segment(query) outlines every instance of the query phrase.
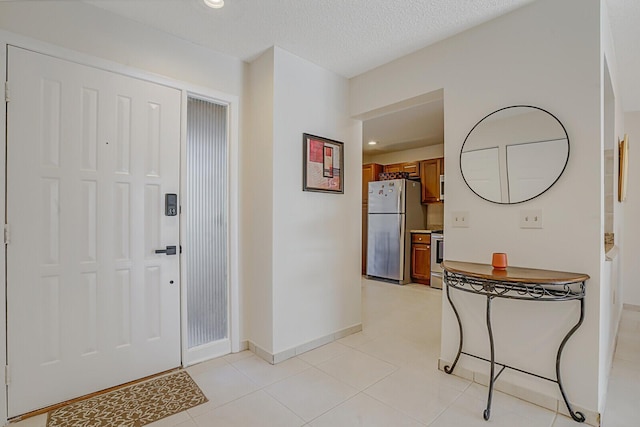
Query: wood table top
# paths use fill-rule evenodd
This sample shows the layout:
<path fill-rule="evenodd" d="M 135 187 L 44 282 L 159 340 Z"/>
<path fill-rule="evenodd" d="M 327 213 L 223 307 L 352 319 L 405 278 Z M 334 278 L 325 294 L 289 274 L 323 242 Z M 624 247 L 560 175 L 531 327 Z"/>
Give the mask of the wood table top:
<path fill-rule="evenodd" d="M 456 273 L 478 278 L 499 281 L 521 283 L 559 285 L 568 283 L 583 282 L 589 279 L 589 275 L 577 273 L 516 267 L 508 267 L 505 269 L 494 269 L 492 265 L 476 263 L 464 262 L 445 260 L 442 264 L 443 269 L 451 273 Z"/>

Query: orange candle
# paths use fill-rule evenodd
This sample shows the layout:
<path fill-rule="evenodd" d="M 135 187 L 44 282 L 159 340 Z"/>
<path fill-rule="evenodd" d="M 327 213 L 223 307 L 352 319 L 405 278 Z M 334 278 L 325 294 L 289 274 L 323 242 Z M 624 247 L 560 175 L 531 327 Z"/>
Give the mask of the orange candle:
<path fill-rule="evenodd" d="M 496 269 L 506 269 L 508 264 L 507 263 L 507 254 L 505 253 L 493 253 L 492 258 L 492 266 Z"/>

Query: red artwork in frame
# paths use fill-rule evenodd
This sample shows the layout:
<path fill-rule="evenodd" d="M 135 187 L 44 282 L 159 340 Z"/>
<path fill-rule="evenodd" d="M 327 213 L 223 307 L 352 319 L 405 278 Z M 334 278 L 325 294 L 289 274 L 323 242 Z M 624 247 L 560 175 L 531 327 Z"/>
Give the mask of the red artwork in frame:
<path fill-rule="evenodd" d="M 307 191 L 337 193 L 344 193 L 344 173 L 343 169 L 344 161 L 344 144 L 341 142 L 322 137 L 304 133 L 303 136 L 303 191 Z"/>

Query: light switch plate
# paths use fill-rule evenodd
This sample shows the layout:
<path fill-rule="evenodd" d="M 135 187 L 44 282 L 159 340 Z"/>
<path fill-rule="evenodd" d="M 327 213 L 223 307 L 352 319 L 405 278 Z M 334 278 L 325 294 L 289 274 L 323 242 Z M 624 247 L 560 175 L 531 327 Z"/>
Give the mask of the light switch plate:
<path fill-rule="evenodd" d="M 452 217 L 451 215 L 452 223 L 452 227 L 461 228 L 468 228 L 469 226 L 469 212 L 467 211 L 456 211 L 451 213 Z"/>
<path fill-rule="evenodd" d="M 542 209 L 533 209 L 529 210 L 520 210 L 520 228 L 535 228 L 539 229 L 543 228 L 543 224 Z"/>

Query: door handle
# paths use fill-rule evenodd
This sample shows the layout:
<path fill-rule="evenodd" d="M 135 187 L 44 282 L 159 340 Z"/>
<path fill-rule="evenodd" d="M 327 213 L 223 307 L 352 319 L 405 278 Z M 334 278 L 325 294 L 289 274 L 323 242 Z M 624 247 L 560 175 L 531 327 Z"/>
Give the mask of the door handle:
<path fill-rule="evenodd" d="M 163 253 L 167 255 L 175 255 L 177 252 L 176 246 L 166 246 L 166 249 L 159 249 L 155 250 L 156 255 L 157 254 L 161 254 Z"/>

